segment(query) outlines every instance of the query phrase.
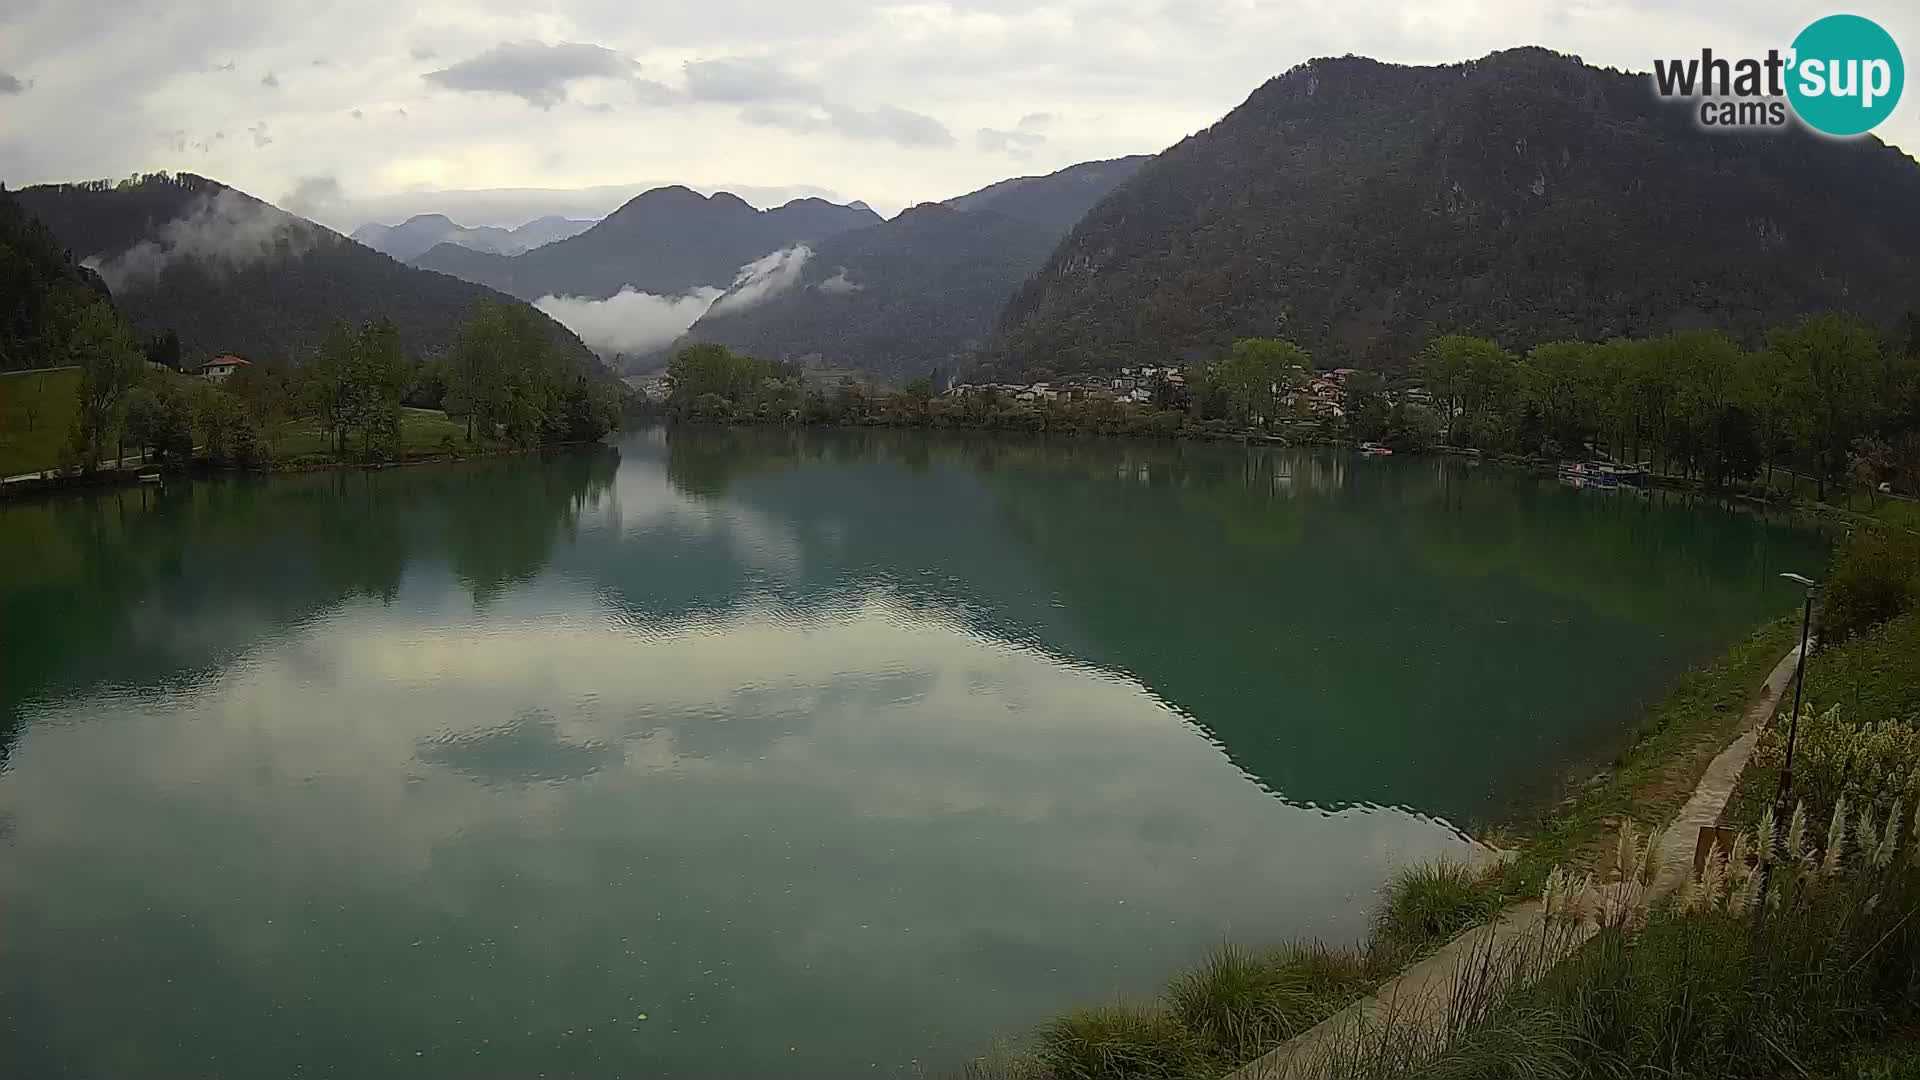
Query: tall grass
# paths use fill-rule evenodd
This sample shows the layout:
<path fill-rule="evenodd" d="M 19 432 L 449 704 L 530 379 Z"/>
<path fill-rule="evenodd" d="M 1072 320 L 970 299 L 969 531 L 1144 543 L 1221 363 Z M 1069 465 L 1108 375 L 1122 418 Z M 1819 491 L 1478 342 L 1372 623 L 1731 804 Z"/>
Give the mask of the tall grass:
<path fill-rule="evenodd" d="M 1787 824 L 1768 819 L 1729 851 L 1715 851 L 1676 906 L 1651 912 L 1643 928 L 1626 918 L 1570 949 L 1569 918 L 1550 918 L 1541 932 L 1519 945 L 1463 966 L 1446 1019 L 1392 1017 L 1351 1042 L 1329 1063 L 1328 1076 L 1380 1080 L 1401 1077 L 1769 1077 L 1830 1075 L 1849 1069 L 1855 1045 L 1905 1029 L 1920 1017 L 1920 857 L 1910 821 L 1869 811 L 1857 816 L 1837 807 L 1818 842 L 1803 807 Z"/>
<path fill-rule="evenodd" d="M 1447 940 L 1465 929 L 1490 917 L 1500 907 L 1500 891 L 1489 877 L 1455 861 L 1439 861 L 1412 866 L 1399 872 L 1384 890 L 1384 901 L 1374 920 L 1375 941 L 1391 949 L 1411 954 Z"/>

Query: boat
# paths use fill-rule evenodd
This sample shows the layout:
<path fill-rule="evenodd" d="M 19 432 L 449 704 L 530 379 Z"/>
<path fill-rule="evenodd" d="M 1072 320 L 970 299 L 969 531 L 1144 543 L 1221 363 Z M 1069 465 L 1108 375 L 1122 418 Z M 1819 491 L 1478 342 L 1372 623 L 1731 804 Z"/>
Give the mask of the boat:
<path fill-rule="evenodd" d="M 1369 456 L 1390 456 L 1393 452 L 1388 446 L 1374 442 L 1361 442 L 1358 449 L 1361 454 Z"/>
<path fill-rule="evenodd" d="M 1617 487 L 1621 481 L 1609 463 L 1575 461 L 1561 463 L 1557 471 L 1562 482 L 1577 488 L 1589 487 L 1606 488 Z"/>

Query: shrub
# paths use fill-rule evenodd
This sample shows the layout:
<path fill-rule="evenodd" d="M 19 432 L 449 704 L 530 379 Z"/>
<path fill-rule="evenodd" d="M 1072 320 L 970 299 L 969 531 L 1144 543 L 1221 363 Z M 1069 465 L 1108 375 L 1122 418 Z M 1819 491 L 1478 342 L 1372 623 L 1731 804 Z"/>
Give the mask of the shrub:
<path fill-rule="evenodd" d="M 1852 806 L 1883 809 L 1899 798 L 1911 806 L 1920 794 L 1920 730 L 1910 722 L 1889 721 L 1850 723 L 1836 704 L 1819 713 L 1810 702 L 1803 704 L 1798 726 L 1793 767 L 1793 797 L 1804 801 L 1813 820 L 1822 821 L 1843 796 Z M 1784 717 L 1767 726 L 1748 768 L 1769 776 L 1776 775 L 1784 762 L 1788 726 Z"/>
<path fill-rule="evenodd" d="M 1875 532 L 1861 532 L 1848 542 L 1840 553 L 1826 586 L 1818 615 L 1818 624 L 1824 644 L 1836 644 L 1895 618 L 1911 608 L 1920 585 L 1920 544 Z"/>
<path fill-rule="evenodd" d="M 1217 948 L 1199 968 L 1175 979 L 1165 995 L 1174 1018 L 1199 1041 L 1204 1051 L 1229 1066 L 1254 1058 L 1331 1015 L 1365 985 L 1361 962 L 1350 952 L 1309 945 L 1254 952 L 1228 945 Z"/>
<path fill-rule="evenodd" d="M 1499 906 L 1498 888 L 1486 877 L 1457 862 L 1441 861 L 1413 866 L 1398 873 L 1384 890 L 1385 902 L 1375 918 L 1376 939 L 1388 948 L 1417 951 L 1449 939 L 1469 926 L 1490 916 Z"/>
<path fill-rule="evenodd" d="M 1196 1038 L 1167 1011 L 1155 1008 L 1112 1005 L 1076 1010 L 1043 1026 L 1038 1033 L 1036 1057 L 1053 1080 L 1175 1080 L 1189 1076 L 1207 1060 L 1204 1050 Z"/>

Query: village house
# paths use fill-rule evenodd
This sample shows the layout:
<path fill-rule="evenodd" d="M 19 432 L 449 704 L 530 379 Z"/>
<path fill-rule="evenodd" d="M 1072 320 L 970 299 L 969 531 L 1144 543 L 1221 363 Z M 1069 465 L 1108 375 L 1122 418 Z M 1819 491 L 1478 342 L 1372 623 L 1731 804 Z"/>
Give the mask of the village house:
<path fill-rule="evenodd" d="M 202 367 L 200 373 L 204 379 L 217 385 L 225 382 L 240 368 L 250 366 L 249 362 L 239 357 L 228 354 L 224 354 L 207 361 Z"/>

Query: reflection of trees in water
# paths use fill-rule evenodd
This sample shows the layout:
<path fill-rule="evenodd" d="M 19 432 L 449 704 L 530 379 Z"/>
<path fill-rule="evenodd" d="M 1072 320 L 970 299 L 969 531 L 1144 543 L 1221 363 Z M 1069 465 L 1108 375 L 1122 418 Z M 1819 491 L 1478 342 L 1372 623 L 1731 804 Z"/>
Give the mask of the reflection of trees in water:
<path fill-rule="evenodd" d="M 441 556 L 480 603 L 539 571 L 559 538 L 570 534 L 581 509 L 610 491 L 619 453 L 601 447 L 582 451 L 370 472 L 336 471 L 148 486 L 31 501 L 0 508 L 0 699 L 10 703 L 0 718 L 0 765 L 5 765 L 26 701 L 106 682 L 144 686 L 218 664 L 267 633 L 355 596 L 392 601 L 410 562 Z"/>
<path fill-rule="evenodd" d="M 837 559 L 842 573 L 872 572 L 915 598 L 973 612 L 987 632 L 1129 674 L 1203 724 L 1245 770 L 1296 799 L 1323 804 L 1386 800 L 1466 819 L 1490 811 L 1493 781 L 1549 773 L 1575 754 L 1602 753 L 1641 693 L 1766 615 L 1772 565 L 1819 555 L 1817 539 L 1707 506 L 1666 504 L 1666 495 L 1579 493 L 1527 473 L 1447 459 L 1376 461 L 1325 451 L 1007 433 L 684 429 L 668 439 L 701 480 L 676 486 L 711 499 L 723 493 L 789 525 L 803 542 L 816 518 L 847 519 L 849 552 L 809 552 L 809 563 Z M 918 532 L 886 518 L 906 513 L 900 474 L 878 471 L 834 486 L 827 471 L 789 468 L 811 460 L 957 467 L 937 502 L 913 505 Z M 948 574 L 915 577 L 929 560 Z M 749 479 L 784 469 L 776 481 Z"/>

